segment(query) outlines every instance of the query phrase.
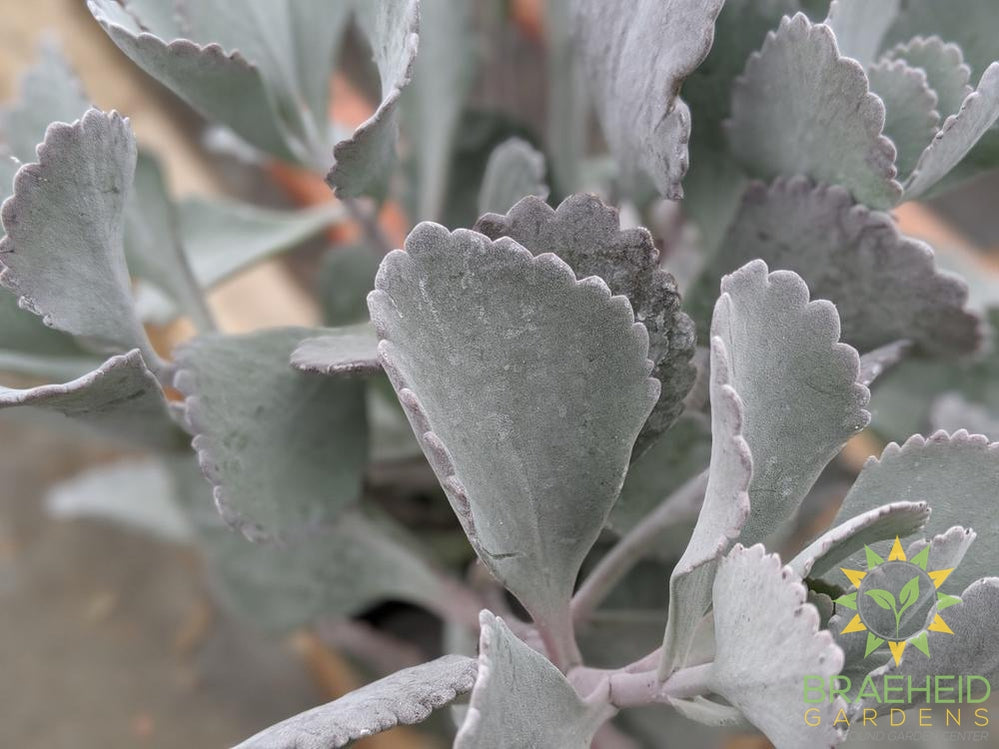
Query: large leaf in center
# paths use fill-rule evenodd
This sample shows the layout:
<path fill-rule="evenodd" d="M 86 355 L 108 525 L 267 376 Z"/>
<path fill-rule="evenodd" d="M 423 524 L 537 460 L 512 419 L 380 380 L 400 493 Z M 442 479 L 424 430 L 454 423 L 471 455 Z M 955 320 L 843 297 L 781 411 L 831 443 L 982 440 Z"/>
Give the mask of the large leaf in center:
<path fill-rule="evenodd" d="M 408 236 L 405 252 L 391 252 L 384 260 L 368 303 L 380 338 L 379 353 L 427 455 L 479 555 L 496 576 L 516 594 L 542 626 L 561 625 L 581 562 L 596 538 L 621 487 L 633 444 L 659 393 L 659 382 L 649 378 L 648 335 L 624 297 L 612 297 L 605 283 L 594 276 L 578 282 L 570 267 L 550 253 L 536 257 L 509 238 L 492 242 L 478 233 L 461 230 L 451 234 L 438 225 L 423 223 Z"/>

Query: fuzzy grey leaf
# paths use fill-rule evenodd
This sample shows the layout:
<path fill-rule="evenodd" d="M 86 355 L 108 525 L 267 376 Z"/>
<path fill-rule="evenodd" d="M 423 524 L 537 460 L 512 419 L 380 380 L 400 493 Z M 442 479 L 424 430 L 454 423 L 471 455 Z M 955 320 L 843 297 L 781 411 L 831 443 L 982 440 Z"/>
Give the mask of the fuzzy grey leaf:
<path fill-rule="evenodd" d="M 854 553 L 862 550 L 865 545 L 897 537 L 905 537 L 921 531 L 931 513 L 926 502 L 898 502 L 873 509 L 849 519 L 825 533 L 796 555 L 787 565 L 801 578 L 821 576 Z"/>
<path fill-rule="evenodd" d="M 53 124 L 38 149 L 38 163 L 23 166 L 16 175 L 13 196 L 3 204 L 2 217 L 7 235 L 0 244 L 0 282 L 19 296 L 21 306 L 42 317 L 45 324 L 93 341 L 104 350 L 117 351 L 138 347 L 151 367 L 161 366 L 135 311 L 123 246 L 124 214 L 135 168 L 136 146 L 127 121 L 117 114 L 91 110 L 73 125 Z"/>
<path fill-rule="evenodd" d="M 956 588 L 961 588 L 999 568 L 999 520 L 992 511 L 999 501 L 999 443 L 989 443 L 987 438 L 961 430 L 951 434 L 940 431 L 927 438 L 915 434 L 901 447 L 894 443 L 887 445 L 879 460 L 870 457 L 844 501 L 837 518 L 840 522 L 884 503 L 902 501 L 924 501 L 932 508 L 933 514 L 926 527 L 928 533 L 941 533 L 954 526 L 971 523 L 980 540 L 975 552 L 947 580 Z"/>
<path fill-rule="evenodd" d="M 721 338 L 729 355 L 732 376 L 731 386 L 742 398 L 745 410 L 743 433 L 752 455 L 754 470 L 749 492 L 751 512 L 740 537 L 746 542 L 761 541 L 774 532 L 798 507 L 824 467 L 839 451 L 847 440 L 867 425 L 869 390 L 858 382 L 859 358 L 854 348 L 839 342 L 839 320 L 834 306 L 826 300 L 809 301 L 808 288 L 799 276 L 786 270 L 769 273 L 765 263 L 757 259 L 722 280 L 722 292 L 712 321 L 712 335 Z"/>
<path fill-rule="evenodd" d="M 309 710 L 268 728 L 239 744 L 235 749 L 339 749 L 356 739 L 373 735 L 399 725 L 410 725 L 422 722 L 435 710 L 441 708 L 472 689 L 478 665 L 474 659 L 458 655 L 446 655 L 430 662 L 402 670 L 360 688 L 330 703 Z"/>
<path fill-rule="evenodd" d="M 663 385 L 659 401 L 640 435 L 635 453 L 639 456 L 681 413 L 684 399 L 693 384 L 695 371 L 691 363 L 696 341 L 693 323 L 680 308 L 680 296 L 673 276 L 659 268 L 659 254 L 649 233 L 643 229 L 621 230 L 617 212 L 592 195 L 578 194 L 569 197 L 555 210 L 538 198 L 524 198 L 505 215 L 486 214 L 476 223 L 475 229 L 494 239 L 504 236 L 511 238 L 534 254 L 553 253 L 570 265 L 579 278 L 594 275 L 603 279 L 614 294 L 624 295 L 629 299 L 637 320 L 645 325 L 649 334 L 649 356 L 654 362 L 653 374 Z"/>
<path fill-rule="evenodd" d="M 713 689 L 737 708 L 780 749 L 798 749 L 805 746 L 835 747 L 843 737 L 834 722 L 838 711 L 847 707 L 841 696 L 817 706 L 822 725 L 813 727 L 802 720 L 802 682 L 807 674 L 827 678 L 840 672 L 844 656 L 828 631 L 819 631 L 819 617 L 815 608 L 806 602 L 806 590 L 799 578 L 774 555 L 767 555 L 760 544 L 747 549 L 737 544 L 719 564 L 713 591 L 716 640 L 716 655 L 710 678 Z"/>
<path fill-rule="evenodd" d="M 690 137 L 690 113 L 685 103 L 676 97 L 682 82 L 704 59 L 711 47 L 715 21 L 723 5 L 722 0 L 641 0 L 635 3 L 618 0 L 576 0 L 574 8 L 576 25 L 584 68 L 606 139 L 625 174 L 632 178 L 641 170 L 645 171 L 663 196 L 676 199 L 683 196 L 680 184 L 688 165 L 687 145 Z"/>
<path fill-rule="evenodd" d="M 813 24 L 801 12 L 790 19 L 785 17 L 776 31 L 768 34 L 761 50 L 749 57 L 744 73 L 734 84 L 732 95 L 732 115 L 725 128 L 734 155 L 754 176 L 765 178 L 805 175 L 817 181 L 844 186 L 861 202 L 883 209 L 894 204 L 901 195 L 901 187 L 896 180 L 895 148 L 882 134 L 886 116 L 882 102 L 869 92 L 865 73 L 857 61 L 839 55 L 831 28 Z"/>
<path fill-rule="evenodd" d="M 224 519 L 253 540 L 296 536 L 336 524 L 340 515 L 359 498 L 367 445 L 362 381 L 313 376 L 290 368 L 288 362 L 293 350 L 314 331 L 302 328 L 282 328 L 241 336 L 204 336 L 178 348 L 175 386 L 186 396 L 185 413 L 195 436 L 193 444 L 205 475 L 213 485 L 216 504 Z"/>
<path fill-rule="evenodd" d="M 977 537 L 975 531 L 959 526 L 954 526 L 943 533 L 936 535 L 931 540 L 918 539 L 909 545 L 906 553 L 909 560 L 929 544 L 930 547 L 928 565 L 928 569 L 935 570 L 951 569 L 956 568 L 960 565 L 967 552 Z"/>
<path fill-rule="evenodd" d="M 904 60 L 883 60 L 867 68 L 871 90 L 881 98 L 886 108 L 884 134 L 892 140 L 897 152 L 896 164 L 900 175 L 908 175 L 914 167 L 922 151 L 937 132 L 941 118 L 937 108 L 937 95 L 928 85 L 926 75 L 921 69 L 910 67 Z"/>
<path fill-rule="evenodd" d="M 832 0 L 826 22 L 834 32 L 839 50 L 842 55 L 854 59 L 866 68 L 875 60 L 882 45 L 882 39 L 894 21 L 899 11 L 900 0 L 884 0 L 874 3 L 865 2 L 865 0 Z"/>
<path fill-rule="evenodd" d="M 40 45 L 38 61 L 22 76 L 19 88 L 19 99 L 0 110 L 0 148 L 24 163 L 35 161 L 35 147 L 42 142 L 49 124 L 55 122 L 71 123 L 82 117 L 91 106 L 78 79 L 61 53 L 58 46 L 51 40 L 46 40 Z"/>
<path fill-rule="evenodd" d="M 591 701 L 583 701 L 555 666 L 512 634 L 504 622 L 486 610 L 480 616 L 480 639 L 478 672 L 467 715 L 455 739 L 454 749 L 493 749 L 558 747 L 562 749 L 588 749 L 595 732 L 615 711 L 606 701 L 606 695 L 597 694 Z"/>
<path fill-rule="evenodd" d="M 175 498 L 171 476 L 161 460 L 153 458 L 126 460 L 85 470 L 49 488 L 45 498 L 46 509 L 51 516 L 58 519 L 95 518 L 147 533 L 154 537 L 178 543 L 187 543 L 193 540 L 193 531 Z"/>
<path fill-rule="evenodd" d="M 110 358 L 97 369 L 65 384 L 44 385 L 22 390 L 0 387 L 0 409 L 22 406 L 32 406 L 59 413 L 81 421 L 122 442 L 164 448 L 176 448 L 183 444 L 183 435 L 169 417 L 165 397 L 156 379 L 146 367 L 139 350 Z"/>
<path fill-rule="evenodd" d="M 597 537 L 620 490 L 635 438 L 658 395 L 659 383 L 649 377 L 648 336 L 624 297 L 611 297 L 605 283 L 596 277 L 578 281 L 569 266 L 551 254 L 535 257 L 508 238 L 492 242 L 480 234 L 423 223 L 409 234 L 405 252 L 395 251 L 385 257 L 368 303 L 380 338 L 379 354 L 426 454 L 469 537 L 486 566 L 514 592 L 543 628 L 565 626 L 571 592 L 583 559 Z"/>
<path fill-rule="evenodd" d="M 906 648 L 897 667 L 892 660 L 870 674 L 879 694 L 883 694 L 888 677 L 897 677 L 895 683 L 911 678 L 913 684 L 925 684 L 927 679 L 942 675 L 978 675 L 992 681 L 999 675 L 999 652 L 992 646 L 999 635 L 999 578 L 987 577 L 970 584 L 960 596 L 962 602 L 946 607 L 942 616 L 952 633 L 928 632 L 929 659 L 914 647 Z M 868 707 L 883 712 L 888 711 L 888 704 L 879 704 L 867 698 L 852 706 L 856 714 Z M 913 689 L 914 701 L 910 704 L 923 704 L 928 697 Z M 974 686 L 976 698 L 981 696 L 982 684 Z"/>
<path fill-rule="evenodd" d="M 417 50 L 420 7 L 419 0 L 366 0 L 356 4 L 357 19 L 371 46 L 381 82 L 381 100 L 374 114 L 354 131 L 350 138 L 336 144 L 333 151 L 334 163 L 327 176 L 327 181 L 339 197 L 351 197 L 366 194 L 380 193 L 395 158 L 398 102 L 404 88 L 408 85 L 413 74 Z"/>
<path fill-rule="evenodd" d="M 545 179 L 546 168 L 544 156 L 525 141 L 519 138 L 511 138 L 495 148 L 489 158 L 480 191 L 478 209 L 480 214 L 493 213 L 504 214 L 524 197 L 530 195 L 536 196 L 542 200 L 547 198 L 549 192 Z"/>
<path fill-rule="evenodd" d="M 948 118 L 930 144 L 926 147 L 905 186 L 905 198 L 912 199 L 922 195 L 956 166 L 999 118 L 999 63 L 993 63 L 983 74 L 976 90 L 965 99 L 958 113 Z"/>
<path fill-rule="evenodd" d="M 687 546 L 670 577 L 670 606 L 659 670 L 661 680 L 684 664 L 697 627 L 711 607 L 712 587 L 719 559 L 739 535 L 750 513 L 750 490 L 754 461 L 743 432 L 745 407 L 732 382 L 731 362 L 722 338 L 715 336 L 711 342 L 711 396 L 712 441 L 708 483 L 698 520 Z"/>
<path fill-rule="evenodd" d="M 923 71 L 926 76 L 928 85 L 937 97 L 936 109 L 940 115 L 941 122 L 951 115 L 957 113 L 966 97 L 973 91 L 969 83 L 971 71 L 964 62 L 960 48 L 953 44 L 942 41 L 938 36 L 925 37 L 916 37 L 887 51 L 885 57 L 889 60 L 902 60 L 911 67 Z"/>
<path fill-rule="evenodd" d="M 338 203 L 296 211 L 280 211 L 232 201 L 191 198 L 179 204 L 179 214 L 181 239 L 199 283 L 204 287 L 210 287 L 257 262 L 295 247 L 327 227 L 344 219 L 344 209 Z"/>
<path fill-rule="evenodd" d="M 305 339 L 293 350 L 290 361 L 292 367 L 301 371 L 329 375 L 353 375 L 377 373 L 381 371 L 381 365 L 378 359 L 378 338 L 373 326 L 369 322 L 355 325 L 325 330 L 324 335 Z"/>
<path fill-rule="evenodd" d="M 907 41 L 917 36 L 937 35 L 945 41 L 954 43 L 959 46 L 974 75 L 981 75 L 990 64 L 999 58 L 999 20 L 996 15 L 995 6 L 990 0 L 964 0 L 960 5 L 960 13 L 953 12 L 954 6 L 932 0 L 906 0 L 896 20 L 884 39 L 886 45 Z"/>
<path fill-rule="evenodd" d="M 866 352 L 901 339 L 910 339 L 927 352 L 935 354 L 965 353 L 975 350 L 980 342 L 979 319 L 966 308 L 967 286 L 958 276 L 936 269 L 932 250 L 925 243 L 900 235 L 892 216 L 855 204 L 844 188 L 812 185 L 807 179 L 776 180 L 770 187 L 756 182 L 745 193 L 742 206 L 723 243 L 723 250 L 699 282 L 695 295 L 699 305 L 705 306 L 722 272 L 759 257 L 772 267 L 795 271 L 806 280 L 813 297 L 831 300 L 837 307 L 844 341 Z M 700 307 L 694 313 L 703 318 Z"/>

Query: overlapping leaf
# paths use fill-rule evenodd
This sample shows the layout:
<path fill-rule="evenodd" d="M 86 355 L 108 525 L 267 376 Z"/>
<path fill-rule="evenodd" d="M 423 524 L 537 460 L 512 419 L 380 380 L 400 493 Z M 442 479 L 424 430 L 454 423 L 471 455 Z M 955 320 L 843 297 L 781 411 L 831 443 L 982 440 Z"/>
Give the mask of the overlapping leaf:
<path fill-rule="evenodd" d="M 658 267 L 659 254 L 649 233 L 643 229 L 621 230 L 617 212 L 592 195 L 578 194 L 568 198 L 555 210 L 537 198 L 526 198 L 512 208 L 506 216 L 487 214 L 476 223 L 475 229 L 494 239 L 503 236 L 509 237 L 535 254 L 554 253 L 570 265 L 579 278 L 596 274 L 605 281 L 613 293 L 627 296 L 638 320 L 649 332 L 649 356 L 654 362 L 653 374 L 663 385 L 659 401 L 643 430 L 636 447 L 636 456 L 642 453 L 681 413 L 683 400 L 693 384 L 695 371 L 690 362 L 696 345 L 692 321 L 680 310 L 680 297 L 673 277 Z"/>
<path fill-rule="evenodd" d="M 455 740 L 454 749 L 505 749 L 509 747 L 558 747 L 562 749 L 588 749 L 595 732 L 616 711 L 606 703 L 606 695 L 597 694 L 590 702 L 582 700 L 562 674 L 545 658 L 514 636 L 504 622 L 484 610 L 479 618 L 481 627 L 478 672 L 468 712 Z"/>
<path fill-rule="evenodd" d="M 885 0 L 875 3 L 868 3 L 863 0 L 832 0 L 826 22 L 834 32 L 839 51 L 844 56 L 854 59 L 866 67 L 876 59 L 882 46 L 882 40 L 897 16 L 901 0 Z"/>
<path fill-rule="evenodd" d="M 731 365 L 723 338 L 714 336 L 711 343 L 711 381 L 712 441 L 708 483 L 699 517 L 687 547 L 670 576 L 670 607 L 659 670 L 660 678 L 664 678 L 684 663 L 696 629 L 711 607 L 712 587 L 718 560 L 739 535 L 750 513 L 750 489 L 754 463 L 750 448 L 743 435 L 744 405 L 732 382 Z M 726 304 L 724 296 L 718 305 Z"/>
<path fill-rule="evenodd" d="M 908 175 L 914 167 L 923 150 L 937 132 L 941 119 L 937 107 L 937 94 L 929 87 L 925 71 L 911 67 L 902 60 L 883 60 L 867 68 L 867 73 L 872 91 L 882 99 L 886 108 L 884 134 L 891 139 L 897 150 L 896 164 L 900 175 Z"/>
<path fill-rule="evenodd" d="M 479 213 L 505 213 L 523 198 L 530 195 L 536 196 L 543 200 L 548 197 L 548 188 L 545 179 L 546 166 L 544 156 L 523 139 L 512 138 L 499 145 L 492 153 L 487 164 L 479 197 Z"/>
<path fill-rule="evenodd" d="M 844 656 L 828 631 L 819 631 L 819 618 L 814 606 L 805 603 L 806 589 L 790 569 L 783 568 L 777 555 L 767 555 L 760 544 L 747 549 L 737 545 L 719 564 L 713 591 L 716 640 L 716 653 L 710 676 L 711 688 L 738 709 L 780 749 L 795 749 L 806 746 L 836 746 L 841 739 L 841 730 L 834 722 L 839 711 L 847 706 L 841 697 L 816 705 L 822 724 L 812 727 L 802 720 L 802 684 L 805 676 L 830 677 L 840 672 Z"/>
<path fill-rule="evenodd" d="M 253 540 L 295 536 L 340 523 L 341 516 L 359 497 L 367 449 L 362 381 L 314 376 L 289 367 L 289 356 L 302 340 L 313 335 L 311 329 L 283 328 L 242 336 L 208 336 L 196 339 L 178 350 L 176 386 L 187 397 L 185 409 L 203 471 L 214 486 L 214 497 L 223 518 Z"/>
<path fill-rule="evenodd" d="M 885 57 L 889 60 L 902 60 L 912 68 L 922 70 L 926 76 L 928 85 L 937 96 L 937 108 L 942 120 L 957 112 L 964 100 L 973 91 L 969 85 L 970 70 L 964 62 L 960 48 L 953 44 L 945 42 L 938 37 L 932 36 L 927 38 L 916 37 L 887 51 Z"/>
<path fill-rule="evenodd" d="M 980 538 L 976 550 L 949 578 L 949 583 L 959 589 L 995 570 L 999 564 L 999 523 L 991 510 L 999 500 L 999 445 L 980 435 L 971 435 L 962 430 L 951 434 L 940 431 L 927 438 L 915 434 L 901 447 L 893 443 L 886 447 L 879 459 L 869 458 L 843 503 L 836 521 L 845 520 L 884 503 L 903 501 L 925 501 L 934 511 L 926 527 L 928 533 L 941 533 L 953 526 L 970 524 Z"/>
<path fill-rule="evenodd" d="M 732 117 L 725 126 L 733 154 L 753 176 L 766 178 L 805 175 L 821 182 L 843 186 L 859 201 L 881 209 L 896 203 L 902 191 L 896 179 L 895 150 L 890 141 L 882 135 L 885 119 L 884 106 L 878 97 L 870 93 L 864 71 L 856 61 L 839 55 L 833 34 L 828 26 L 812 24 L 802 13 L 782 20 L 777 30 L 768 34 L 761 50 L 750 57 L 742 76 L 735 82 L 732 92 Z"/>
<path fill-rule="evenodd" d="M 268 728 L 239 744 L 235 749 L 340 749 L 356 739 L 373 735 L 399 725 L 409 725 L 422 722 L 435 710 L 446 705 L 472 689 L 478 665 L 474 659 L 458 655 L 446 655 L 430 662 L 402 670 L 360 688 L 330 703 L 311 709 Z"/>
<path fill-rule="evenodd" d="M 827 463 L 837 454 L 845 442 L 867 424 L 869 391 L 858 382 L 859 358 L 855 350 L 839 341 L 839 321 L 833 304 L 824 300 L 809 301 L 808 289 L 800 277 L 789 271 L 768 272 L 766 264 L 757 259 L 722 280 L 722 295 L 716 307 L 711 334 L 721 338 L 730 357 L 731 385 L 742 399 L 745 410 L 743 433 L 753 458 L 754 472 L 749 492 L 751 512 L 740 537 L 747 543 L 765 539 L 792 515 Z"/>
<path fill-rule="evenodd" d="M 599 533 L 622 484 L 633 443 L 659 392 L 658 382 L 649 378 L 648 337 L 624 297 L 613 297 L 598 277 L 577 281 L 572 269 L 552 254 L 535 257 L 508 238 L 493 243 L 478 233 L 460 230 L 451 234 L 438 225 L 422 223 L 409 235 L 405 251 L 386 255 L 369 299 L 372 319 L 382 340 L 379 353 L 425 451 L 473 545 L 488 568 L 516 594 L 543 628 L 565 627 L 569 600 L 580 564 Z"/>
<path fill-rule="evenodd" d="M 681 84 L 707 55 L 712 43 L 714 23 L 722 7 L 722 0 L 643 0 L 628 3 L 617 0 L 578 0 L 574 8 L 583 64 L 604 133 L 621 168 L 632 178 L 641 171 L 646 172 L 662 195 L 672 198 L 682 197 L 680 182 L 688 166 L 687 146 L 690 136 L 690 112 L 685 103 L 676 97 Z"/>
<path fill-rule="evenodd" d="M 381 372 L 381 365 L 378 359 L 378 338 L 371 323 L 361 323 L 355 325 L 329 329 L 322 335 L 305 339 L 296 347 L 291 356 L 290 363 L 294 368 L 304 372 L 312 372 L 329 375 L 349 375 Z"/>
<path fill-rule="evenodd" d="M 721 273 L 754 258 L 763 258 L 771 267 L 795 271 L 805 279 L 814 297 L 831 300 L 838 308 L 843 340 L 865 352 L 901 339 L 910 339 L 931 353 L 964 353 L 976 349 L 980 338 L 978 317 L 966 310 L 967 286 L 959 277 L 937 270 L 930 246 L 900 234 L 892 217 L 854 203 L 844 188 L 813 185 L 806 179 L 775 180 L 769 187 L 758 183 L 751 186 L 717 256 L 691 296 L 697 300 L 696 316 L 701 319 Z"/>

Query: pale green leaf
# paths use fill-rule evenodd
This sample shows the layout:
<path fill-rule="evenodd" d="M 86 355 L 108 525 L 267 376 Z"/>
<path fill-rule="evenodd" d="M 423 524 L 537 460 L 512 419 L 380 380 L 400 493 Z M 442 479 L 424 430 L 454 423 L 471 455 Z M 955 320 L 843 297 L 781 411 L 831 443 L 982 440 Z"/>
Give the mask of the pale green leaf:
<path fill-rule="evenodd" d="M 914 167 L 922 151 L 937 132 L 941 117 L 937 109 L 937 94 L 928 86 L 926 75 L 921 69 L 911 67 L 903 60 L 883 60 L 867 68 L 871 91 L 881 98 L 886 108 L 885 135 L 891 139 L 897 151 L 896 163 L 900 176 L 907 176 Z"/>
<path fill-rule="evenodd" d="M 740 711 L 780 749 L 799 749 L 806 746 L 836 746 L 842 738 L 842 729 L 833 724 L 838 712 L 847 707 L 841 696 L 815 706 L 822 725 L 810 726 L 802 718 L 804 707 L 802 685 L 806 676 L 818 676 L 825 679 L 838 673 L 843 663 L 843 654 L 828 631 L 819 631 L 819 617 L 814 607 L 806 602 L 806 588 L 790 569 L 782 567 L 777 555 L 767 555 L 760 544 L 747 549 L 737 544 L 720 562 L 714 584 L 714 611 L 717 651 L 710 675 L 712 688 Z"/>
<path fill-rule="evenodd" d="M 973 91 L 969 84 L 970 70 L 963 60 L 961 49 L 954 44 L 942 41 L 939 37 L 932 36 L 927 38 L 917 37 L 896 46 L 886 52 L 885 57 L 890 60 L 901 60 L 911 67 L 923 71 L 926 77 L 928 86 L 937 96 L 937 109 L 942 122 L 949 116 L 958 112 L 964 100 Z"/>
<path fill-rule="evenodd" d="M 895 148 L 882 134 L 886 114 L 881 100 L 869 92 L 866 74 L 856 61 L 839 55 L 833 34 L 828 26 L 812 24 L 801 12 L 792 18 L 785 17 L 776 31 L 768 34 L 761 50 L 750 56 L 743 74 L 734 84 L 732 95 L 732 115 L 725 128 L 733 154 L 753 176 L 765 178 L 803 175 L 820 182 L 844 186 L 860 202 L 883 209 L 894 204 L 901 195 L 901 187 L 896 180 Z"/>
<path fill-rule="evenodd" d="M 323 330 L 323 335 L 304 339 L 293 351 L 290 360 L 292 367 L 303 372 L 311 372 L 327 375 L 355 375 L 381 372 L 381 365 L 378 360 L 378 339 L 373 326 L 369 323 L 361 323 L 355 325 Z"/>
<path fill-rule="evenodd" d="M 869 65 L 877 58 L 884 36 L 894 21 L 898 13 L 901 0 L 879 0 L 873 3 L 863 0 L 832 0 L 826 22 L 834 32 L 839 50 L 842 55 L 854 59 L 865 67 Z"/>
<path fill-rule="evenodd" d="M 495 148 L 489 158 L 480 191 L 478 209 L 480 214 L 493 213 L 504 214 L 523 198 L 530 194 L 543 200 L 547 198 L 549 192 L 545 179 L 546 166 L 544 156 L 523 139 L 511 138 Z"/>
<path fill-rule="evenodd" d="M 458 655 L 446 655 L 432 661 L 402 670 L 357 689 L 334 701 L 299 714 L 268 728 L 239 744 L 235 749 L 339 749 L 357 739 L 373 735 L 400 725 L 410 725 L 422 722 L 435 710 L 441 708 L 472 689 L 478 665 L 474 659 Z"/>
<path fill-rule="evenodd" d="M 574 7 L 581 55 L 586 77 L 605 136 L 617 161 L 627 176 L 634 178 L 641 170 L 649 176 L 661 194 L 669 198 L 682 197 L 680 182 L 688 166 L 687 144 L 690 138 L 690 113 L 685 103 L 676 97 L 682 82 L 705 59 L 712 44 L 714 24 L 723 4 L 721 0 L 643 0 L 634 3 L 616 0 L 578 0 Z"/>
<path fill-rule="evenodd" d="M 480 234 L 423 223 L 408 236 L 405 250 L 386 255 L 369 299 L 372 319 L 382 340 L 378 351 L 429 459 L 469 537 L 484 563 L 521 601 L 543 627 L 564 627 L 573 586 L 583 559 L 595 541 L 620 490 L 635 438 L 659 393 L 659 382 L 649 378 L 648 337 L 624 297 L 612 297 L 605 283 L 596 277 L 577 281 L 572 269 L 552 254 L 535 257 L 508 238 L 492 242 Z"/>
<path fill-rule="evenodd" d="M 467 714 L 454 742 L 454 749 L 509 749 L 513 747 L 536 748 L 589 749 L 595 731 L 616 712 L 599 692 L 590 702 L 582 700 L 562 674 L 544 657 L 519 640 L 508 628 L 504 622 L 486 610 L 480 616 L 481 627 L 478 672 Z"/>
<path fill-rule="evenodd" d="M 340 516 L 359 499 L 367 448 L 363 381 L 322 377 L 296 371 L 287 364 L 292 351 L 314 331 L 301 328 L 282 328 L 241 336 L 203 336 L 183 345 L 177 352 L 176 387 L 186 396 L 185 409 L 202 469 L 214 487 L 214 499 L 224 519 L 253 540 L 294 537 L 338 524 Z"/>
<path fill-rule="evenodd" d="M 368 320 L 367 295 L 373 288 L 381 256 L 363 243 L 336 246 L 325 253 L 321 262 L 316 283 L 318 296 L 324 312 L 324 323 L 333 326 L 343 326 Z"/>

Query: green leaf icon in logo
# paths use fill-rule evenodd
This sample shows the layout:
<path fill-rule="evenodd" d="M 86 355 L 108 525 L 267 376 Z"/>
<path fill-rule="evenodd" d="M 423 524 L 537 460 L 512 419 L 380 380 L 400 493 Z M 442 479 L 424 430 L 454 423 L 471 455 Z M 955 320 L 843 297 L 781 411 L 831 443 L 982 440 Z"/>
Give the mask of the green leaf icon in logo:
<path fill-rule="evenodd" d="M 919 576 L 917 575 L 907 582 L 900 591 L 898 604 L 893 594 L 889 591 L 881 589 L 873 589 L 865 591 L 865 595 L 869 596 L 881 609 L 893 611 L 896 623 L 896 639 L 899 635 L 900 621 L 902 614 L 918 601 L 919 591 Z"/>
<path fill-rule="evenodd" d="M 865 594 L 873 599 L 882 609 L 896 611 L 897 607 L 895 599 L 893 595 L 890 591 L 881 589 L 873 589 L 865 591 Z"/>

